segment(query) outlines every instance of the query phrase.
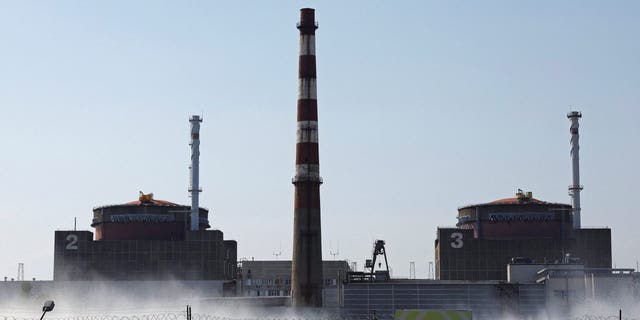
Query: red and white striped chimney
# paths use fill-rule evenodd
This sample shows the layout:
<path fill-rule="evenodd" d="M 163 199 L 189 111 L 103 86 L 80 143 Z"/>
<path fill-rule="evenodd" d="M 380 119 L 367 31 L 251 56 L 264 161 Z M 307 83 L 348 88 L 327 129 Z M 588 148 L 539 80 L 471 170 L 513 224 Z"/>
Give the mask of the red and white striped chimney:
<path fill-rule="evenodd" d="M 319 173 L 318 131 L 315 44 L 315 32 L 316 26 L 314 9 L 304 8 L 301 12 L 301 18 L 297 27 L 300 31 L 299 75 L 298 86 L 297 122 L 296 167 L 295 176 L 292 181 L 295 187 L 294 206 L 294 231 L 291 284 L 292 305 L 296 307 L 322 307 L 322 290 L 323 284 L 322 261 L 321 232 L 320 187 L 322 180 Z"/>

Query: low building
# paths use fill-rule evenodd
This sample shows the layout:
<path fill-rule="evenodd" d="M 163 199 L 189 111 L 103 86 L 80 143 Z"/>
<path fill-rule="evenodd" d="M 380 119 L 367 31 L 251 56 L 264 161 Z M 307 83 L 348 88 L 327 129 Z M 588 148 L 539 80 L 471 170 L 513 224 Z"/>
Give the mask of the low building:
<path fill-rule="evenodd" d="M 544 310 L 545 304 L 545 289 L 544 284 L 533 283 L 523 284 L 511 284 L 499 281 L 468 281 L 446 280 L 395 279 L 385 281 L 345 282 L 341 288 L 341 315 L 346 319 L 372 319 L 374 316 L 379 319 L 393 319 L 396 310 L 411 309 L 442 310 L 470 310 L 473 314 L 473 319 L 491 319 L 509 317 L 534 317 Z"/>
<path fill-rule="evenodd" d="M 581 264 L 565 265 L 547 265 L 536 273 L 538 283 L 545 283 L 547 302 L 547 310 L 554 314 L 571 314 L 573 310 L 578 310 L 582 313 L 589 312 L 592 306 L 598 305 L 599 312 L 603 312 L 602 308 L 610 307 L 609 313 L 619 309 L 632 310 L 638 310 L 637 305 L 640 301 L 640 273 L 632 269 L 600 269 L 586 268 Z"/>
<path fill-rule="evenodd" d="M 473 314 L 473 319 L 574 317 L 586 314 L 615 314 L 620 309 L 633 312 L 638 310 L 637 306 L 640 302 L 640 273 L 630 269 L 589 269 L 578 263 L 570 263 L 537 264 L 520 260 L 507 266 L 509 281 L 483 280 L 479 281 L 457 280 L 391 279 L 366 276 L 356 272 L 349 273 L 340 290 L 341 315 L 346 319 L 372 319 L 374 316 L 379 319 L 392 319 L 396 310 L 470 310 Z"/>
<path fill-rule="evenodd" d="M 291 268 L 292 264 L 290 260 L 246 260 L 240 262 L 241 266 L 238 284 L 239 288 L 239 295 L 244 296 L 289 296 L 291 291 Z M 338 285 L 345 278 L 346 274 L 350 269 L 347 261 L 323 261 L 323 274 L 324 278 L 323 299 L 324 308 L 337 308 L 339 300 L 338 291 Z"/>

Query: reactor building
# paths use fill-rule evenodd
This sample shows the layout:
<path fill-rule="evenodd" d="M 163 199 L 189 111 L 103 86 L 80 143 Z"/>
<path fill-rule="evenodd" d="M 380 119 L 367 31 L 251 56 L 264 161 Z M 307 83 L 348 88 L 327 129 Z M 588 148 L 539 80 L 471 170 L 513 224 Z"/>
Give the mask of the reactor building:
<path fill-rule="evenodd" d="M 190 230 L 190 206 L 179 205 L 171 202 L 153 199 L 152 195 L 141 195 L 137 201 L 94 208 L 94 216 L 92 225 L 95 229 L 95 233 L 88 231 L 55 231 L 54 280 L 230 280 L 235 278 L 237 260 L 236 256 L 237 244 L 232 240 L 224 240 L 222 230 L 208 230 L 208 209 L 199 208 L 199 229 L 194 231 Z"/>
<path fill-rule="evenodd" d="M 54 281 L 79 280 L 230 280 L 235 279 L 237 271 L 237 243 L 233 240 L 225 240 L 221 230 L 209 230 L 209 210 L 199 206 L 198 195 L 201 190 L 199 186 L 199 133 L 201 117 L 195 116 L 190 118 L 191 128 L 191 184 L 189 188 L 192 202 L 191 206 L 181 205 L 167 201 L 154 199 L 153 194 L 140 194 L 138 200 L 121 204 L 100 206 L 93 209 L 92 225 L 96 232 L 73 230 L 55 232 L 54 259 Z"/>
<path fill-rule="evenodd" d="M 580 193 L 582 189 L 579 178 L 579 145 L 578 120 L 581 116 L 580 112 L 574 111 L 569 113 L 571 142 L 572 184 L 568 187 L 572 204 L 552 203 L 533 198 L 532 193 L 519 190 L 515 197 L 503 199 L 481 204 L 464 206 L 458 209 L 457 223 L 455 228 L 438 228 L 435 244 L 435 271 L 437 279 L 446 280 L 507 280 L 507 263 L 533 263 L 580 262 L 587 268 L 611 268 L 611 230 L 607 228 L 582 228 L 580 220 Z"/>
<path fill-rule="evenodd" d="M 507 198 L 487 203 L 465 206 L 458 209 L 458 222 L 455 228 L 438 228 L 435 244 L 435 271 L 437 279 L 448 280 L 507 280 L 507 264 L 520 262 L 552 263 L 565 261 L 569 259 L 579 259 L 588 268 L 611 268 L 611 229 L 605 228 L 573 229 L 572 210 L 571 205 L 546 202 L 533 198 L 531 193 L 518 192 L 514 198 Z"/>

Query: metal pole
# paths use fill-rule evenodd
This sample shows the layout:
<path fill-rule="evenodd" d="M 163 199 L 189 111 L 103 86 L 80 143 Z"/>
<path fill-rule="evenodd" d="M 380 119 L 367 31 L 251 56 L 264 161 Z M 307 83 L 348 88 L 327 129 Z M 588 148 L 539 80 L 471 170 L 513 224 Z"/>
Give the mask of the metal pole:
<path fill-rule="evenodd" d="M 190 144 L 191 148 L 191 184 L 189 191 L 191 194 L 191 230 L 194 231 L 199 230 L 199 194 L 201 191 L 199 184 L 199 158 L 200 154 L 199 149 L 200 141 L 199 137 L 200 123 L 202 122 L 202 118 L 198 115 L 194 115 L 190 118 L 191 128 L 191 140 Z"/>
<path fill-rule="evenodd" d="M 571 111 L 567 116 L 571 123 L 570 132 L 571 137 L 570 142 L 571 147 L 570 154 L 572 162 L 572 184 L 569 188 L 569 194 L 571 198 L 573 213 L 573 229 L 581 229 L 581 216 L 580 193 L 583 188 L 580 184 L 579 163 L 579 120 L 582 116 L 579 111 Z"/>

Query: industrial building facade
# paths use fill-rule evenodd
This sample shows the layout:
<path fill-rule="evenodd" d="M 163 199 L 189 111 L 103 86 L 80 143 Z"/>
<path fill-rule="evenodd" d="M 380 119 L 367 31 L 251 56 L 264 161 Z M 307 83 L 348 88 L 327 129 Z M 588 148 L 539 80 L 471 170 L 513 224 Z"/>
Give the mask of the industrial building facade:
<path fill-rule="evenodd" d="M 532 317 L 545 307 L 545 285 L 533 283 L 527 284 L 512 284 L 496 281 L 471 282 L 467 281 L 402 280 L 393 280 L 380 282 L 345 283 L 342 289 L 343 303 L 341 313 L 344 318 L 351 319 L 370 319 L 374 318 L 383 319 L 393 319 L 395 310 L 410 309 L 443 310 L 472 310 L 474 319 L 490 319 L 507 315 L 522 317 Z"/>
<path fill-rule="evenodd" d="M 232 240 L 224 240 L 222 230 L 205 230 L 209 227 L 206 209 L 200 209 L 200 230 L 191 231 L 189 217 L 190 207 L 177 205 L 168 201 L 156 200 L 146 195 L 135 201 L 120 205 L 99 207 L 94 210 L 93 225 L 97 229 L 95 241 L 92 231 L 56 231 L 54 250 L 54 280 L 230 280 L 235 279 L 237 270 L 237 243 Z"/>
<path fill-rule="evenodd" d="M 588 268 L 611 268 L 611 230 L 607 228 L 588 228 L 574 229 L 570 205 L 545 202 L 533 198 L 531 194 L 518 193 L 515 198 L 509 198 L 483 204 L 462 207 L 458 211 L 458 223 L 456 228 L 438 228 L 435 244 L 435 270 L 437 279 L 446 280 L 507 280 L 506 266 L 515 258 L 528 260 L 539 263 L 561 262 L 568 258 L 578 259 Z"/>
<path fill-rule="evenodd" d="M 238 284 L 241 296 L 289 296 L 291 292 L 291 276 L 292 264 L 290 260 L 252 261 L 241 261 L 241 266 L 239 274 Z M 336 308 L 339 304 L 338 287 L 345 278 L 350 269 L 347 261 L 322 261 L 322 271 L 324 276 L 322 289 L 323 307 L 328 308 Z"/>

